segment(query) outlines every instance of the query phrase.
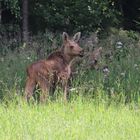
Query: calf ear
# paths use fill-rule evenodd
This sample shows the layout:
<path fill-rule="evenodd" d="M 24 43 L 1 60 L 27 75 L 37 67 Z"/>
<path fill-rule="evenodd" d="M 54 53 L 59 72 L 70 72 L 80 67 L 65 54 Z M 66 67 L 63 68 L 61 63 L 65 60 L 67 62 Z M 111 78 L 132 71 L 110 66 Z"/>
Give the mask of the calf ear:
<path fill-rule="evenodd" d="M 77 32 L 73 37 L 73 39 L 76 43 L 77 42 L 79 41 L 81 36 L 81 32 Z"/>
<path fill-rule="evenodd" d="M 69 38 L 69 35 L 65 32 L 64 31 L 62 36 L 63 42 L 67 42 Z"/>

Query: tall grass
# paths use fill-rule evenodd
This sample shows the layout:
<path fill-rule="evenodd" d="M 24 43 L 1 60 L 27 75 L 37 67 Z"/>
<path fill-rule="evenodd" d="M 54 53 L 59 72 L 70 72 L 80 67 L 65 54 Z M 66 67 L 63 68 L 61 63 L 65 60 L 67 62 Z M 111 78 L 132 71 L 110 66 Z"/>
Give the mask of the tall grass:
<path fill-rule="evenodd" d="M 97 105 L 96 101 L 92 99 L 88 100 L 79 96 L 70 102 L 66 104 L 57 99 L 55 102 L 49 102 L 45 105 L 40 105 L 34 104 L 28 105 L 22 101 L 23 100 L 18 99 L 18 104 L 14 102 L 9 102 L 7 105 L 4 103 L 0 105 L 0 140 L 22 140 L 26 139 L 31 140 L 31 139 L 38 140 L 65 140 L 63 139 L 72 140 L 78 140 L 76 139 L 85 140 L 119 140 L 126 139 L 135 140 L 139 140 L 140 136 L 140 112 L 138 107 L 132 104 L 128 106 L 121 104 L 116 105 L 112 103 L 109 107 L 105 102 L 101 102 Z"/>
<path fill-rule="evenodd" d="M 75 78 L 72 82 L 72 87 L 75 93 L 76 94 L 84 96 L 89 96 L 92 98 L 96 98 L 100 94 L 99 89 L 103 91 L 104 97 L 107 95 L 111 100 L 116 100 L 117 102 L 122 101 L 125 97 L 125 102 L 129 102 L 133 101 L 137 103 L 139 102 L 139 97 L 140 89 L 139 85 L 140 77 L 140 59 L 139 52 L 140 54 L 139 39 L 139 35 L 135 33 L 121 30 L 116 30 L 111 32 L 111 33 L 108 37 L 100 39 L 98 46 L 103 48 L 103 56 L 101 62 L 101 66 L 99 72 L 91 69 L 85 69 L 78 66 L 78 73 Z M 40 35 L 32 39 L 31 45 L 27 46 L 22 46 L 12 51 L 9 50 L 6 55 L 1 55 L 0 58 L 0 99 L 10 98 L 8 99 L 14 98 L 12 90 L 17 94 L 21 94 L 24 89 L 26 76 L 26 67 L 31 63 L 39 59 L 47 57 L 49 53 L 57 48 L 61 43 L 60 36 L 55 36 L 49 32 L 44 35 Z M 102 67 L 107 64 L 110 72 L 108 77 L 106 78 L 102 71 Z M 117 42 L 122 42 L 123 46 L 121 49 L 116 48 Z M 109 52 L 112 52 L 111 57 L 110 55 L 111 59 L 104 56 Z M 85 58 L 82 63 L 88 63 Z M 86 43 L 88 42 L 84 42 L 81 46 Z"/>

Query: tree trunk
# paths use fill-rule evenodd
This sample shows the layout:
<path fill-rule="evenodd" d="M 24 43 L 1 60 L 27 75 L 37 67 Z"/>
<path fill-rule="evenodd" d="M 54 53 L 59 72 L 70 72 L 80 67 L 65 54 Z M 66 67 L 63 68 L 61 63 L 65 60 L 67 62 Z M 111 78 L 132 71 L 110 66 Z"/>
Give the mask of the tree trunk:
<path fill-rule="evenodd" d="M 23 42 L 28 44 L 29 38 L 28 25 L 28 0 L 22 0 L 22 32 Z"/>
<path fill-rule="evenodd" d="M 2 6 L 0 1 L 0 26 L 2 22 Z"/>

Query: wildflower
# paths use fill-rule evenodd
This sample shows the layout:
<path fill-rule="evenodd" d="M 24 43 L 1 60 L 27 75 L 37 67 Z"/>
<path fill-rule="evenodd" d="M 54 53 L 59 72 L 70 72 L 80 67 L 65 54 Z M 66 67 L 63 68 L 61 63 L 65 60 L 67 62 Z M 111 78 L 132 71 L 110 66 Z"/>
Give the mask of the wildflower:
<path fill-rule="evenodd" d="M 91 6 L 88 6 L 88 10 L 91 11 Z"/>
<path fill-rule="evenodd" d="M 118 45 L 122 46 L 123 45 L 122 42 L 118 41 L 120 42 L 117 42 L 117 46 Z"/>
<path fill-rule="evenodd" d="M 125 72 L 121 73 L 120 75 L 124 77 L 125 76 Z"/>
<path fill-rule="evenodd" d="M 116 48 L 119 49 L 123 47 L 123 43 L 119 41 L 116 43 Z"/>
<path fill-rule="evenodd" d="M 135 69 L 137 67 L 139 66 L 136 64 L 134 64 Z"/>
<path fill-rule="evenodd" d="M 138 65 L 136 64 L 134 64 L 134 68 L 138 70 Z"/>
<path fill-rule="evenodd" d="M 76 91 L 76 88 L 71 88 L 70 91 Z"/>
<path fill-rule="evenodd" d="M 70 91 L 73 92 L 78 93 L 78 89 L 76 88 L 71 88 Z"/>
<path fill-rule="evenodd" d="M 106 74 L 110 72 L 108 68 L 108 66 L 104 66 L 103 71 L 104 74 Z"/>
<path fill-rule="evenodd" d="M 103 80 L 105 83 L 108 82 L 109 75 L 110 71 L 109 72 L 108 66 L 104 66 L 102 72 L 103 70 L 104 78 Z"/>
<path fill-rule="evenodd" d="M 30 60 L 32 58 L 28 57 L 27 56 L 27 60 Z"/>

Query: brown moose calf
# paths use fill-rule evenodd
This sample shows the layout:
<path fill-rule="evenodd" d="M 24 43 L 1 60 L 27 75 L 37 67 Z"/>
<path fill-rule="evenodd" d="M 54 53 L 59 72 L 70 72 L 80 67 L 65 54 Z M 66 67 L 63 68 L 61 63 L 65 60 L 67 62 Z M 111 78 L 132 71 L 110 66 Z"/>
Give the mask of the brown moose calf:
<path fill-rule="evenodd" d="M 68 88 L 68 81 L 70 77 L 71 73 L 71 64 L 73 59 L 77 56 L 78 56 L 82 57 L 84 52 L 83 51 L 83 50 L 78 44 L 81 34 L 80 32 L 76 33 L 72 39 L 71 40 L 67 33 L 64 32 L 62 36 L 63 42 L 61 49 L 50 54 L 46 60 L 41 60 L 34 63 L 30 65 L 27 69 L 27 78 L 25 90 L 25 97 L 28 102 L 30 98 L 33 94 L 33 92 L 37 84 L 39 86 L 41 90 L 40 99 L 41 102 L 45 102 L 50 91 L 53 93 L 58 83 L 61 82 L 64 93 L 64 100 L 67 100 Z"/>

